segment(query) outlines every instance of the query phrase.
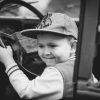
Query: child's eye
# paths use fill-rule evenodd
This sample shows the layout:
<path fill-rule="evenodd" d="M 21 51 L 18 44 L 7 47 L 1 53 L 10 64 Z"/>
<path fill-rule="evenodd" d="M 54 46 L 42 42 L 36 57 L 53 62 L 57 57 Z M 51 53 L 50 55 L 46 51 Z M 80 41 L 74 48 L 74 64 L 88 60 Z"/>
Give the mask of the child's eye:
<path fill-rule="evenodd" d="M 39 48 L 43 48 L 45 46 L 42 45 L 38 45 Z"/>
<path fill-rule="evenodd" d="M 57 47 L 57 45 L 48 45 L 52 48 Z"/>

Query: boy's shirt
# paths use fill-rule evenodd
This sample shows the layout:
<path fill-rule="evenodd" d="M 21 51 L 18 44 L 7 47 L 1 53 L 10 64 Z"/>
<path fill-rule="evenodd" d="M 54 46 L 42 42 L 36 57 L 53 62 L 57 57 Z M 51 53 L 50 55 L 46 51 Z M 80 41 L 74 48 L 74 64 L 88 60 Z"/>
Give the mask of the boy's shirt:
<path fill-rule="evenodd" d="M 62 64 L 58 64 L 58 66 L 52 67 L 46 67 L 43 72 L 41 76 L 39 76 L 32 80 L 29 80 L 25 74 L 20 70 L 18 70 L 12 74 L 11 75 L 9 78 L 10 81 L 13 86 L 19 95 L 20 97 L 25 98 L 36 98 L 38 100 L 55 100 L 59 99 L 63 97 L 65 85 L 64 82 L 64 78 L 67 78 L 65 77 L 63 77 L 62 72 L 60 72 L 59 67 L 63 67 Z M 94 78 L 95 80 L 93 81 L 96 81 L 96 79 Z M 72 76 L 72 74 L 69 75 Z M 72 67 L 74 67 L 73 65 Z M 68 77 L 70 76 L 66 76 Z M 73 70 L 72 71 L 73 73 Z"/>
<path fill-rule="evenodd" d="M 41 76 L 39 76 L 32 80 L 29 80 L 25 74 L 20 70 L 18 70 L 12 74 L 11 75 L 9 78 L 10 81 L 12 85 L 17 92 L 21 98 L 36 98 L 36 100 L 56 100 L 63 97 L 63 89 L 64 85 L 63 87 L 64 83 L 63 85 L 63 79 L 60 72 L 54 67 L 46 67 Z"/>

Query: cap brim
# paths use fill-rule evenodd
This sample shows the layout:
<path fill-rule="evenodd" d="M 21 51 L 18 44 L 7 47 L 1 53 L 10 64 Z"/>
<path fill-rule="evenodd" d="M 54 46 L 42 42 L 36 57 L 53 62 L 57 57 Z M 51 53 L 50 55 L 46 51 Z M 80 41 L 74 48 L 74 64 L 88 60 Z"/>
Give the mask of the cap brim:
<path fill-rule="evenodd" d="M 37 38 L 37 34 L 46 33 L 53 33 L 54 35 L 54 33 L 58 34 L 62 34 L 61 33 L 49 30 L 43 29 L 29 29 L 21 31 L 21 35 L 31 38 Z"/>

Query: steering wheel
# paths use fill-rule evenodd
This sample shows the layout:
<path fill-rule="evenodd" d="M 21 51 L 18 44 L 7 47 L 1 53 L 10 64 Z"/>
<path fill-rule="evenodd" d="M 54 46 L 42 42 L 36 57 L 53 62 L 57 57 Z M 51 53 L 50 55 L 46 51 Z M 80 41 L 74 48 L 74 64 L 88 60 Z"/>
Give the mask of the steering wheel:
<path fill-rule="evenodd" d="M 32 55 L 36 57 L 37 55 L 37 53 L 26 54 L 24 49 L 21 45 L 18 38 L 18 34 L 20 34 L 20 32 L 16 32 L 10 35 L 5 33 L 1 33 L 0 37 L 2 38 L 5 43 L 3 44 L 7 45 L 6 44 L 8 45 L 9 44 L 11 45 L 14 52 L 14 57 L 16 61 L 20 67 L 20 68 L 26 72 L 30 73 L 31 75 L 35 75 L 35 76 L 39 75 L 42 71 L 45 65 L 39 58 L 38 60 L 40 61 L 35 62 L 34 60 L 33 62 Z M 0 5 L 0 11 L 5 5 L 10 4 L 18 4 L 23 6 L 27 8 L 38 16 L 41 21 L 43 19 L 43 15 L 34 7 L 24 1 L 20 0 L 5 0 L 1 2 Z M 39 66 L 36 68 L 34 67 L 32 70 L 32 65 L 35 66 Z M 27 67 L 28 63 L 32 63 L 30 65 L 30 67 Z M 35 71 L 37 73 L 34 73 L 34 69 Z M 24 58 L 28 58 L 29 59 L 26 59 Z M 23 57 L 24 59 L 22 60 Z M 40 69 L 37 69 L 38 68 Z"/>
<path fill-rule="evenodd" d="M 25 66 L 27 66 L 28 64 L 25 63 L 24 65 L 25 65 L 24 68 L 22 64 L 22 60 L 21 60 L 21 57 L 25 58 L 25 57 L 30 59 L 25 59 L 27 63 L 27 62 L 32 60 L 32 57 L 31 57 L 33 55 L 33 56 L 37 56 L 37 54 L 34 53 L 33 54 L 25 54 L 25 52 L 20 43 L 19 43 L 18 37 L 17 37 L 17 34 L 19 34 L 19 32 L 16 32 L 10 35 L 6 33 L 4 33 L 0 31 L 0 42 L 2 42 L 0 43 L 1 45 L 2 45 L 6 47 L 6 45 L 9 45 L 10 44 L 14 52 L 15 58 L 17 62 L 20 67 L 27 75 L 30 74 L 29 77 L 31 76 L 33 78 L 35 76 L 36 78 L 37 74 L 35 74 L 34 72 L 31 71 L 33 69 L 31 68 L 32 66 L 30 66 L 30 70 L 27 69 L 27 68 L 25 68 Z M 0 11 L 4 6 L 8 4 L 18 4 L 21 5 L 29 9 L 29 10 L 36 14 L 38 18 L 39 17 L 40 20 L 42 20 L 43 19 L 43 15 L 36 8 L 25 2 L 25 1 L 22 1 L 22 0 L 4 0 L 0 2 Z M 3 82 L 4 81 L 4 83 L 2 83 L 0 82 L 0 84 L 3 84 L 3 86 L 5 86 L 8 83 L 6 82 L 8 80 L 4 78 L 7 76 L 5 74 L 3 74 L 3 71 L 4 71 L 4 66 L 3 69 L 0 69 L 2 71 L 1 73 L 2 75 L 0 76 L 0 79 Z M 9 88 L 9 86 L 6 87 L 9 88 L 7 91 L 6 90 L 4 90 L 4 87 L 2 87 L 2 89 L 0 90 L 0 93 L 2 93 L 3 95 L 7 95 L 6 93 L 5 94 L 3 94 L 3 92 L 5 92 L 6 91 L 8 93 L 7 91 L 11 92 L 12 91 L 13 93 L 11 93 L 12 95 L 17 93 L 14 93 L 14 91 L 12 90 L 12 88 Z M 41 61 L 37 63 L 36 61 L 35 63 L 32 61 L 31 64 L 34 64 L 35 66 L 39 66 L 39 68 L 42 67 L 42 65 L 43 65 Z M 9 99 L 9 96 L 10 94 L 8 94 L 7 99 L 6 96 L 3 97 L 4 98 L 4 100 L 8 100 Z M 23 54 L 24 53 L 24 57 L 23 57 L 23 55 L 20 56 L 20 54 Z M 0 65 L 2 67 L 3 66 L 2 64 Z M 41 70 L 42 73 L 42 70 L 40 69 L 39 70 Z M 11 99 L 11 96 L 10 96 L 10 99 Z M 3 44 L 1 44 L 1 43 L 3 43 Z M 34 76 L 32 76 L 33 74 Z M 6 83 L 5 85 L 4 83 Z M 16 98 L 17 100 L 18 98 Z M 28 74 L 27 74 L 28 71 Z M 14 100 L 15 100 L 15 97 Z M 31 56 L 30 56 L 31 55 Z M 21 63 L 20 62 L 21 62 Z M 30 63 L 30 62 L 29 62 Z M 42 65 L 41 64 L 42 64 Z M 44 65 L 45 66 L 45 65 Z M 37 70 L 37 69 L 36 69 Z M 2 71 L 3 70 L 3 71 Z M 39 73 L 40 73 L 40 72 Z M 5 80 L 4 80 L 5 79 Z M 1 85 L 2 86 L 2 85 Z M 2 97 L 1 97 L 2 98 Z M 2 100 L 3 100 L 3 99 Z"/>
<path fill-rule="evenodd" d="M 4 1 L 0 2 L 0 11 L 5 5 L 10 4 L 18 4 L 23 6 L 27 8 L 34 13 L 42 20 L 43 16 L 37 9 L 24 1 L 20 0 L 2 0 Z"/>

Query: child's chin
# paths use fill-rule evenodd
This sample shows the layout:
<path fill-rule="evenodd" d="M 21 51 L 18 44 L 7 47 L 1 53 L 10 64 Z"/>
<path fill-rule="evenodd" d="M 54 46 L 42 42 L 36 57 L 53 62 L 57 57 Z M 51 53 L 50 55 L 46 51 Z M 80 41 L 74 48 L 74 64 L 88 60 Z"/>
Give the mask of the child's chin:
<path fill-rule="evenodd" d="M 47 66 L 54 66 L 56 64 L 54 63 L 46 63 Z"/>

